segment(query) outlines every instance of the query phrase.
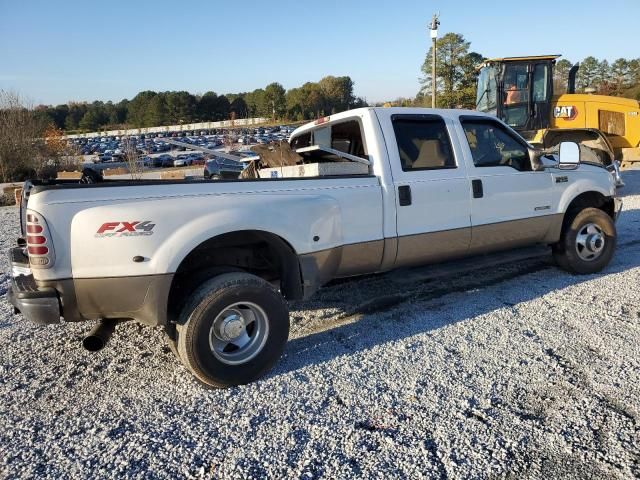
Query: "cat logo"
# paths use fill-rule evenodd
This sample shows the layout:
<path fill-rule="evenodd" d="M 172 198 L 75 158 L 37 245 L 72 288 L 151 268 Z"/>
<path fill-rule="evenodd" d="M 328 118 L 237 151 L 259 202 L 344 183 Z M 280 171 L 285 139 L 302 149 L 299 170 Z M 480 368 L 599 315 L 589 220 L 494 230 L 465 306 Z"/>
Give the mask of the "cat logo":
<path fill-rule="evenodd" d="M 568 120 L 572 120 L 576 118 L 578 111 L 575 106 L 555 106 L 553 114 L 555 118 L 560 118 Z"/>

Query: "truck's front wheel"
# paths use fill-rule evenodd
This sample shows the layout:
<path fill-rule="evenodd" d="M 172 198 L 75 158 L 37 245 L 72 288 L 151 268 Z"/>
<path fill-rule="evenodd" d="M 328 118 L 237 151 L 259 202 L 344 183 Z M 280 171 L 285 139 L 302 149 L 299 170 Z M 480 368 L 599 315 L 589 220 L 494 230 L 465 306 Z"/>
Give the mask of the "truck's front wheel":
<path fill-rule="evenodd" d="M 585 208 L 576 214 L 565 227 L 560 240 L 553 248 L 554 257 L 560 267 L 572 273 L 587 274 L 599 272 L 609 263 L 614 253 L 616 242 L 616 230 L 614 222 L 608 214 L 598 208 Z"/>
<path fill-rule="evenodd" d="M 209 386 L 221 388 L 229 386 L 248 383 L 260 377 L 269 370 L 281 355 L 287 340 L 289 331 L 288 309 L 281 295 L 266 281 L 253 275 L 235 272 L 220 275 L 204 283 L 192 294 L 182 311 L 177 328 L 177 345 L 180 358 L 198 380 Z"/>

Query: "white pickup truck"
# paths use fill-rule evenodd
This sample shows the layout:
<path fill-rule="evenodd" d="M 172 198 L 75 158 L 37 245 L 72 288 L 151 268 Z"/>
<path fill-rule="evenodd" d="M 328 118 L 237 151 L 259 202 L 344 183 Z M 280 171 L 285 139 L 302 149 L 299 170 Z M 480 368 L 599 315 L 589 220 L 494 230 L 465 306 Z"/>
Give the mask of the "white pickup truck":
<path fill-rule="evenodd" d="M 296 129 L 289 138 L 292 149 L 304 152 L 323 147 L 319 162 L 332 163 L 313 170 L 327 175 L 212 181 L 117 181 L 92 184 L 72 184 L 61 181 L 27 183 L 21 208 L 22 237 L 10 252 L 13 271 L 10 301 L 26 318 L 44 324 L 100 319 L 98 327 L 84 340 L 87 349 L 101 348 L 118 321 L 130 319 L 152 326 L 163 326 L 178 357 L 203 384 L 218 387 L 247 383 L 266 373 L 283 352 L 290 328 L 286 300 L 307 298 L 333 278 L 373 273 L 536 244 L 550 245 L 560 267 L 577 274 L 597 272 L 606 266 L 614 253 L 616 238 L 615 220 L 621 208 L 613 170 L 585 162 L 576 143 L 562 143 L 557 156 L 536 151 L 508 126 L 492 117 L 472 111 L 407 108 L 362 108 L 326 117 Z M 359 163 L 353 174 L 335 174 L 339 161 Z"/>

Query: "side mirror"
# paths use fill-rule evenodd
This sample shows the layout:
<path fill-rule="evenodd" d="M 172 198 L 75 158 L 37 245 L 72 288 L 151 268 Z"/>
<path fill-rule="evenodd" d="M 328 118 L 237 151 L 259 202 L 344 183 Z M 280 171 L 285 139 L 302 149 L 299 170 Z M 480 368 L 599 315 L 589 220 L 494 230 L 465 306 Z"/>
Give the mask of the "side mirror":
<path fill-rule="evenodd" d="M 558 164 L 558 168 L 563 169 L 576 169 L 580 162 L 580 149 L 578 144 L 573 142 L 561 142 L 559 146 Z"/>

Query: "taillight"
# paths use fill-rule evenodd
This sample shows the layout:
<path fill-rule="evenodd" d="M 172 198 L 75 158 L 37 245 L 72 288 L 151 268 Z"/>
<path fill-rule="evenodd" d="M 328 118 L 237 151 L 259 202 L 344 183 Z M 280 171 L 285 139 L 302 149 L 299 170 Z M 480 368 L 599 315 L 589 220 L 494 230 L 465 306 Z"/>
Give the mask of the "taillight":
<path fill-rule="evenodd" d="M 30 264 L 32 268 L 50 268 L 54 262 L 54 250 L 49 231 L 44 217 L 36 212 L 27 209 L 26 222 L 26 236 L 27 250 Z"/>

